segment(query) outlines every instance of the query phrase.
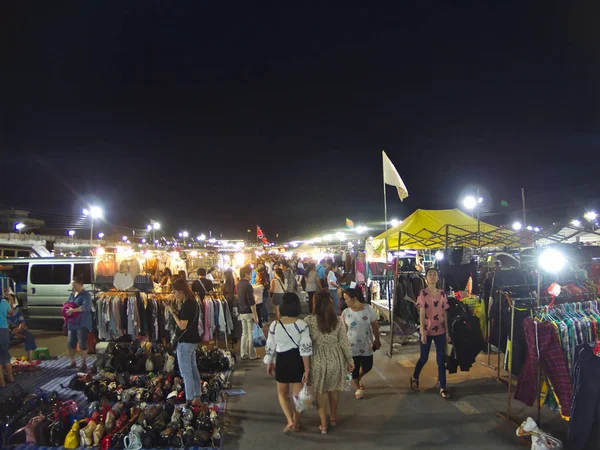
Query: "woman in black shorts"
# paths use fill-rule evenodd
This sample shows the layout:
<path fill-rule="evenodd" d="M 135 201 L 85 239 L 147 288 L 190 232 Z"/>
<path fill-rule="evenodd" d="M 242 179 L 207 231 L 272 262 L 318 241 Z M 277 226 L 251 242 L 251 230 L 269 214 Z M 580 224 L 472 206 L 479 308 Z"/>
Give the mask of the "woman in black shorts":
<path fill-rule="evenodd" d="M 281 318 L 270 325 L 267 341 L 264 362 L 267 366 L 267 372 L 270 377 L 274 375 L 277 382 L 277 390 L 280 404 L 288 422 L 283 432 L 298 431 L 300 415 L 295 409 L 290 397 L 290 387 L 293 395 L 298 395 L 303 386 L 307 383 L 310 366 L 310 357 L 312 353 L 312 344 L 307 323 L 297 317 L 301 314 L 301 305 L 298 296 L 294 293 L 287 293 L 282 296 L 280 311 Z M 276 363 L 273 361 L 276 354 Z"/>

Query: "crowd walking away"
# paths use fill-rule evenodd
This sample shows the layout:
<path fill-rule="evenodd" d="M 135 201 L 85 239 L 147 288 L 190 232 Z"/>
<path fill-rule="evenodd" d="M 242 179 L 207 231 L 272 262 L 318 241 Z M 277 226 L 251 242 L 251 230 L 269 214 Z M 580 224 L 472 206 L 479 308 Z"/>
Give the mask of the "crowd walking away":
<path fill-rule="evenodd" d="M 267 366 L 267 375 L 275 377 L 277 384 L 277 393 L 280 405 L 287 420 L 287 424 L 283 430 L 284 433 L 295 432 L 299 431 L 301 415 L 294 406 L 291 395 L 298 395 L 303 387 L 309 380 L 311 365 L 310 358 L 313 353 L 313 346 L 307 322 L 299 318 L 301 311 L 301 303 L 296 293 L 286 293 L 282 296 L 280 308 L 280 318 L 272 322 L 269 328 L 265 352 L 264 362 Z"/>
<path fill-rule="evenodd" d="M 237 298 L 239 310 L 239 318 L 242 323 L 241 358 L 245 360 L 250 359 L 254 360 L 258 358 L 253 344 L 252 333 L 254 325 L 259 323 L 257 308 L 253 288 L 250 283 L 252 276 L 252 267 L 248 265 L 240 268 L 240 280 L 237 285 Z"/>
<path fill-rule="evenodd" d="M 6 291 L 0 300 L 0 388 L 5 388 L 7 382 L 12 383 L 14 380 L 12 371 L 11 358 L 9 351 L 9 343 L 10 339 L 9 334 L 8 317 L 13 315 L 14 311 L 12 302 L 9 302 Z M 5 379 L 4 372 L 6 370 L 6 377 Z"/>
<path fill-rule="evenodd" d="M 449 307 L 447 298 L 445 292 L 436 287 L 439 277 L 436 269 L 428 269 L 426 275 L 427 287 L 420 292 L 417 301 L 417 305 L 419 309 L 421 342 L 420 347 L 420 358 L 417 363 L 412 377 L 410 380 L 411 390 L 419 391 L 419 377 L 422 369 L 428 360 L 432 342 L 435 343 L 436 351 L 436 360 L 438 367 L 438 378 L 440 389 L 440 396 L 444 399 L 449 399 L 450 395 L 446 389 L 446 376 L 445 361 L 446 343 L 449 342 L 448 325 L 448 318 L 447 311 Z"/>

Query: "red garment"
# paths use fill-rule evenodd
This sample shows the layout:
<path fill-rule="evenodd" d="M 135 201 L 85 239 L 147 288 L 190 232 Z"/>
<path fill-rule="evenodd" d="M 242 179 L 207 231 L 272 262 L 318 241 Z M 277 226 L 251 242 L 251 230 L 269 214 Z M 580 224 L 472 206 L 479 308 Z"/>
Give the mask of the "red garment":
<path fill-rule="evenodd" d="M 569 417 L 572 394 L 572 385 L 556 328 L 549 322 L 535 322 L 529 317 L 524 319 L 523 326 L 528 348 L 528 352 L 524 367 L 521 371 L 515 394 L 515 398 L 530 406 L 534 404 L 538 390 L 537 371 L 538 349 L 540 361 L 544 368 L 546 373 L 559 400 L 562 416 Z"/>

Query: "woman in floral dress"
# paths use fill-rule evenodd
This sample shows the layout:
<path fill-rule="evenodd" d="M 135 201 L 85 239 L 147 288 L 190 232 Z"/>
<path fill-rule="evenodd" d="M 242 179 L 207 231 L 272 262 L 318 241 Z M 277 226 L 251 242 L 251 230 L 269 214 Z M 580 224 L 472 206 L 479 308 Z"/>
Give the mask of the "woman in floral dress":
<path fill-rule="evenodd" d="M 309 327 L 313 348 L 310 365 L 311 369 L 309 380 L 315 394 L 318 411 L 321 423 L 320 428 L 322 434 L 326 434 L 328 429 L 327 412 L 327 402 L 329 402 L 330 410 L 330 425 L 335 428 L 337 420 L 337 407 L 339 399 L 339 394 L 344 388 L 346 375 L 354 369 L 352 354 L 346 331 L 342 321 L 334 311 L 333 300 L 327 289 L 316 293 L 314 297 L 314 311 L 312 315 L 308 316 L 305 320 Z"/>

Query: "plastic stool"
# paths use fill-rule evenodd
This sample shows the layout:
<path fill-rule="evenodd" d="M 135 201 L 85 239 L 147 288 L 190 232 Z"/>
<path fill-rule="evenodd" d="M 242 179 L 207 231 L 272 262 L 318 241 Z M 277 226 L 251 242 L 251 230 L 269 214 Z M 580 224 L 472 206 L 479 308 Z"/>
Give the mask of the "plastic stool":
<path fill-rule="evenodd" d="M 48 348 L 46 347 L 40 347 L 35 349 L 34 354 L 34 359 L 38 360 L 50 360 L 50 353 Z"/>

